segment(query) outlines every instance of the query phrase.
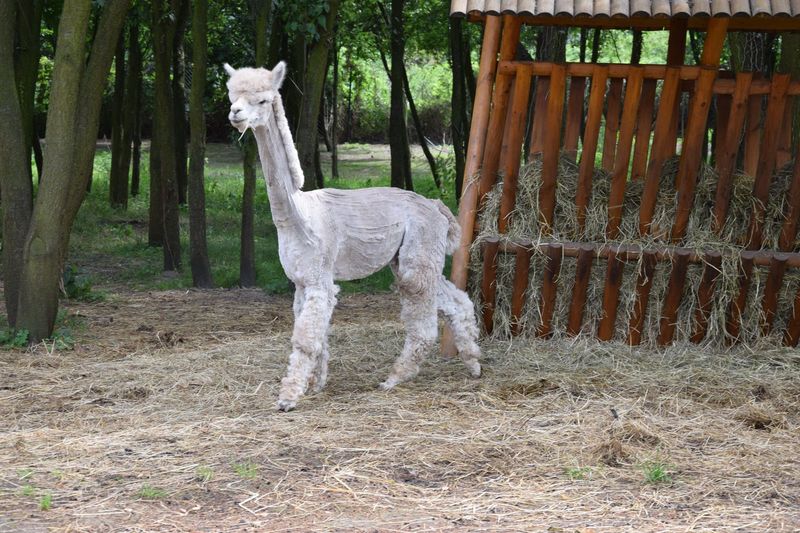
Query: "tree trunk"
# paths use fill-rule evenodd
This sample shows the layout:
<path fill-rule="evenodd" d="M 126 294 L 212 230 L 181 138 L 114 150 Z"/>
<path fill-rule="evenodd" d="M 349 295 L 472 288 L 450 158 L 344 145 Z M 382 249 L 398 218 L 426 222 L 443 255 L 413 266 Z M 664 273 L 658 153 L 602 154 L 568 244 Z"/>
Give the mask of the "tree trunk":
<path fill-rule="evenodd" d="M 632 45 L 631 58 L 630 63 L 636 65 L 641 64 L 641 59 L 643 43 L 643 34 L 642 30 L 633 30 L 632 41 Z"/>
<path fill-rule="evenodd" d="M 403 15 L 404 0 L 392 0 L 391 11 L 391 37 L 390 41 L 391 57 L 391 88 L 389 136 L 391 153 L 391 186 L 413 190 L 413 183 L 411 174 L 410 151 L 407 132 L 405 112 L 405 101 L 403 77 L 405 43 Z"/>
<path fill-rule="evenodd" d="M 251 287 L 256 285 L 255 247 L 254 220 L 254 211 L 256 180 L 257 147 L 252 133 L 248 132 L 245 138 L 243 161 L 243 187 L 241 209 L 240 249 L 240 268 L 239 285 L 243 287 Z M 250 5 L 254 26 L 256 48 L 255 52 L 256 66 L 261 67 L 266 66 L 268 47 L 268 29 L 271 10 L 271 0 L 251 0 Z"/>
<path fill-rule="evenodd" d="M 207 245 L 204 179 L 205 145 L 205 120 L 204 97 L 205 92 L 208 48 L 207 31 L 207 22 L 208 0 L 195 0 L 192 21 L 192 57 L 193 65 L 190 98 L 190 165 L 188 181 L 189 224 L 190 234 L 190 261 L 193 285 L 202 288 L 212 288 L 213 284 Z"/>
<path fill-rule="evenodd" d="M 115 57 L 115 74 L 112 107 L 112 134 L 111 149 L 112 155 L 109 182 L 109 199 L 111 207 L 126 209 L 128 197 L 128 167 L 122 165 L 125 161 L 124 152 L 130 149 L 129 145 L 124 145 L 124 120 L 125 80 L 126 76 L 125 61 L 125 37 L 123 31 L 118 41 Z"/>
<path fill-rule="evenodd" d="M 321 32 L 319 40 L 313 45 L 308 53 L 303 86 L 303 98 L 299 113 L 295 140 L 301 167 L 306 178 L 304 186 L 305 191 L 321 187 L 321 178 L 317 174 L 314 160 L 318 142 L 317 124 L 321 100 L 328 68 L 328 59 L 336 22 L 339 0 L 330 0 L 325 29 Z"/>
<path fill-rule="evenodd" d="M 3 220 L 2 224 L 3 240 L 2 254 L 5 303 L 9 326 L 15 327 L 17 319 L 17 311 L 22 262 L 18 259 L 22 256 L 32 210 L 32 182 L 30 174 L 30 156 L 26 154 L 26 143 L 23 134 L 25 127 L 15 80 L 14 49 L 15 2 L 0 2 L 0 161 L 4 161 L 0 168 L 0 189 L 2 193 Z"/>
<path fill-rule="evenodd" d="M 463 184 L 466 154 L 466 139 L 469 126 L 467 119 L 466 80 L 464 65 L 465 60 L 464 56 L 463 21 L 458 18 L 451 18 L 449 35 L 452 73 L 451 122 L 451 128 L 455 161 L 455 193 L 456 201 L 459 201 Z"/>
<path fill-rule="evenodd" d="M 139 32 L 138 25 L 135 21 L 130 24 L 128 49 L 129 55 L 125 83 L 125 92 L 123 116 L 122 159 L 120 166 L 125 188 L 124 196 L 125 206 L 128 201 L 128 176 L 130 171 L 132 154 L 132 145 L 134 137 L 134 130 L 137 124 L 138 103 L 140 99 L 141 73 L 141 51 L 139 45 Z"/>
<path fill-rule="evenodd" d="M 36 133 L 34 124 L 35 96 L 39 68 L 41 41 L 41 26 L 44 0 L 30 0 L 23 2 L 15 2 L 18 10 L 16 14 L 18 43 L 14 65 L 23 126 L 26 160 L 30 161 Z M 26 168 L 29 178 L 32 179 L 31 167 L 27 164 Z M 40 172 L 42 167 L 36 167 Z"/>
<path fill-rule="evenodd" d="M 108 0 L 104 5 L 88 62 L 85 53 L 90 6 L 85 0 L 65 0 L 59 26 L 47 122 L 48 143 L 43 168 L 44 174 L 35 202 L 22 258 L 17 327 L 29 330 L 31 342 L 36 342 L 52 334 L 58 307 L 59 283 L 68 247 L 71 227 L 81 203 L 91 174 L 100 115 L 101 99 L 117 40 L 124 22 L 130 0 Z"/>
<path fill-rule="evenodd" d="M 336 35 L 334 35 L 334 39 L 332 47 L 333 51 L 333 84 L 331 100 L 332 116 L 332 120 L 330 136 L 331 146 L 331 173 L 333 179 L 339 179 L 338 164 L 338 101 L 339 93 L 338 89 L 339 81 L 339 52 L 336 40 Z"/>
<path fill-rule="evenodd" d="M 326 151 L 330 153 L 332 149 L 330 137 L 327 130 L 326 123 L 325 96 L 325 89 L 322 93 L 320 105 L 320 110 L 318 114 L 317 127 L 318 136 L 320 136 L 325 146 Z"/>
<path fill-rule="evenodd" d="M 152 24 L 153 50 L 155 66 L 153 125 L 154 139 L 156 143 L 158 179 L 157 187 L 160 193 L 160 206 L 163 229 L 162 237 L 163 261 L 164 271 L 177 271 L 181 265 L 178 199 L 178 186 L 176 174 L 176 146 L 172 86 L 170 75 L 173 62 L 172 57 L 176 26 L 175 22 L 180 0 L 152 0 Z"/>
<path fill-rule="evenodd" d="M 601 34 L 601 28 L 595 28 L 593 32 L 592 47 L 590 62 L 592 63 L 596 63 L 599 61 L 599 57 L 602 43 Z"/>
<path fill-rule="evenodd" d="M 781 57 L 780 68 L 781 72 L 790 73 L 793 80 L 800 80 L 800 34 L 792 33 L 784 33 L 781 37 Z M 798 105 L 798 97 L 795 97 L 790 100 L 791 105 L 789 109 L 792 114 L 792 131 L 794 136 L 791 142 L 795 152 L 800 141 L 800 105 Z"/>
<path fill-rule="evenodd" d="M 189 0 L 178 0 L 175 34 L 173 41 L 173 54 L 172 59 L 173 63 L 172 86 L 175 138 L 175 149 L 176 177 L 179 205 L 185 205 L 187 200 L 188 174 L 187 169 L 187 137 L 188 125 L 186 113 L 185 60 L 184 41 L 190 11 Z"/>
<path fill-rule="evenodd" d="M 406 69 L 403 62 L 402 67 L 403 84 L 412 118 L 417 134 L 418 139 L 421 147 L 430 167 L 434 182 L 437 188 L 441 190 L 442 186 L 440 178 L 438 174 L 435 158 L 430 151 L 427 140 L 424 135 L 421 121 L 418 115 L 411 91 Z"/>
<path fill-rule="evenodd" d="M 141 150 L 142 140 L 141 136 L 142 124 L 142 71 L 141 46 L 137 38 L 135 42 L 135 48 L 131 47 L 131 64 L 129 70 L 134 74 L 135 78 L 132 83 L 135 88 L 135 96 L 131 97 L 130 111 L 134 116 L 134 121 L 132 130 L 131 179 L 131 189 L 130 194 L 134 197 L 139 194 L 140 182 L 141 156 Z M 133 57 L 137 57 L 138 62 L 136 67 L 133 62 Z M 134 49 L 136 52 L 136 56 L 134 56 Z"/>

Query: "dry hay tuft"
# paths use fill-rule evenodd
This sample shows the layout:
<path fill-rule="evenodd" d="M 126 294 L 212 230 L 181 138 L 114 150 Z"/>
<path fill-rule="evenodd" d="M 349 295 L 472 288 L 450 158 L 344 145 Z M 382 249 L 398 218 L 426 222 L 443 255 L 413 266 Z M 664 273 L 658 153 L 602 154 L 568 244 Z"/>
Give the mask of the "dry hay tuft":
<path fill-rule="evenodd" d="M 660 181 L 652 234 L 639 235 L 639 206 L 644 185 L 643 179 L 627 183 L 619 238 L 609 241 L 606 236 L 610 174 L 596 169 L 592 181 L 592 193 L 584 230 L 579 230 L 575 205 L 578 175 L 577 163 L 563 156 L 559 163 L 554 233 L 547 240 L 637 245 L 643 247 L 663 245 L 675 219 L 677 202 L 674 184 L 678 161 L 675 157 L 665 163 Z M 752 196 L 753 178 L 739 174 L 734 176 L 729 214 L 721 234 L 715 234 L 712 228 L 711 208 L 716 190 L 717 176 L 712 167 L 702 166 L 696 196 L 683 246 L 698 251 L 711 249 L 724 252 L 704 343 L 719 346 L 731 341 L 725 327 L 728 311 L 739 292 L 739 279 L 742 269 L 741 252 L 746 248 L 750 215 L 756 203 Z M 542 176 L 542 161 L 536 158 L 521 170 L 515 208 L 509 216 L 508 232 L 502 234 L 497 230 L 502 190 L 502 180 L 489 192 L 478 222 L 479 233 L 471 250 L 470 267 L 473 302 L 480 303 L 480 277 L 482 273 L 481 243 L 490 237 L 505 241 L 529 241 L 536 243 L 545 240 L 539 218 L 539 192 Z M 778 309 L 770 337 L 762 340 L 761 329 L 764 318 L 761 302 L 769 272 L 769 267 L 754 267 L 746 307 L 743 311 L 739 341 L 753 345 L 780 344 L 782 332 L 790 315 L 794 296 L 800 287 L 800 274 L 793 268 L 787 269 L 779 295 Z M 496 306 L 493 333 L 497 338 L 510 338 L 511 332 L 510 304 L 515 262 L 514 254 L 502 254 L 498 257 Z M 791 171 L 790 164 L 776 174 L 771 184 L 764 225 L 764 249 L 777 249 Z M 704 269 L 704 264 L 689 264 L 684 294 L 678 312 L 675 341 L 687 341 L 694 329 L 697 294 Z M 663 302 L 666 295 L 671 267 L 668 262 L 659 262 L 656 267 L 643 332 L 643 343 L 655 346 Z M 539 313 L 539 295 L 546 258 L 542 251 L 535 248 L 530 268 L 529 290 L 521 319 L 524 333 L 530 335 L 541 321 Z M 643 261 L 625 263 L 615 332 L 618 340 L 624 340 L 635 303 L 635 284 Z M 582 332 L 593 334 L 603 314 L 601 303 L 606 272 L 606 261 L 595 261 L 589 285 Z M 575 276 L 576 258 L 563 257 L 553 327 L 556 336 L 564 334 L 572 294 L 568 288 Z"/>
<path fill-rule="evenodd" d="M 242 306 L 243 291 L 173 292 L 118 297 L 113 303 L 72 308 L 91 322 L 108 315 L 122 327 L 76 333 L 78 348 L 72 352 L 0 352 L 0 510 L 0 529 L 92 531 L 532 531 L 551 528 L 639 531 L 799 530 L 800 487 L 796 474 L 800 452 L 800 358 L 797 351 L 774 347 L 762 351 L 671 348 L 658 352 L 580 338 L 549 341 L 482 339 L 485 375 L 472 381 L 458 360 L 431 358 L 417 379 L 387 394 L 376 389 L 404 343 L 396 296 L 343 296 L 331 330 L 331 378 L 326 391 L 306 398 L 295 413 L 276 413 L 273 407 L 289 350 L 290 324 L 271 319 L 291 309 L 290 297 L 246 303 L 266 320 L 261 326 L 240 325 L 236 335 L 224 335 L 209 328 L 232 331 L 235 324 L 224 322 Z M 173 347 L 147 340 L 154 332 L 136 332 L 139 325 L 161 315 L 160 327 L 188 340 Z M 643 478 L 642 465 L 657 459 L 672 466 L 673 483 L 653 487 Z M 763 410 L 766 431 L 754 429 L 754 407 Z M 42 494 L 52 495 L 52 509 L 41 512 L 37 504 Z M 164 312 L 181 306 L 181 316 Z M 136 307 L 148 297 L 152 305 Z M 191 330 L 188 318 L 201 325 Z"/>

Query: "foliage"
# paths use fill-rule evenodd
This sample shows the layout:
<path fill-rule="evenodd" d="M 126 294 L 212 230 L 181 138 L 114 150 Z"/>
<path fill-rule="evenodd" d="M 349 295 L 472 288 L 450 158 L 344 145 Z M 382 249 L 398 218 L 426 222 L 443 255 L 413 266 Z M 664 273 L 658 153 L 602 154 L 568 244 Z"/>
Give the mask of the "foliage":
<path fill-rule="evenodd" d="M 39 506 L 40 510 L 45 511 L 50 510 L 52 505 L 52 495 L 48 493 L 41 495 L 39 502 Z"/>
<path fill-rule="evenodd" d="M 670 483 L 672 479 L 671 473 L 672 467 L 660 460 L 647 461 L 642 466 L 643 472 L 647 483 L 654 484 Z"/>
<path fill-rule="evenodd" d="M 233 469 L 236 474 L 240 477 L 244 479 L 253 479 L 257 477 L 258 473 L 258 467 L 253 463 L 249 461 L 242 463 L 237 463 L 233 464 Z"/>
<path fill-rule="evenodd" d="M 23 348 L 27 347 L 29 340 L 29 332 L 24 329 L 0 329 L 0 346 L 7 348 Z"/>
<path fill-rule="evenodd" d="M 166 491 L 162 489 L 148 485 L 144 485 L 139 492 L 139 497 L 146 500 L 153 500 L 164 499 L 167 495 Z"/>
<path fill-rule="evenodd" d="M 326 27 L 327 15 L 330 10 L 330 0 L 275 0 L 275 6 L 278 10 L 284 23 L 284 30 L 289 37 L 300 36 L 313 43 L 319 40 L 321 31 Z"/>
<path fill-rule="evenodd" d="M 90 302 L 102 300 L 104 298 L 103 294 L 92 290 L 92 281 L 90 276 L 74 265 L 67 265 L 64 270 L 62 277 L 64 295 L 69 299 Z"/>

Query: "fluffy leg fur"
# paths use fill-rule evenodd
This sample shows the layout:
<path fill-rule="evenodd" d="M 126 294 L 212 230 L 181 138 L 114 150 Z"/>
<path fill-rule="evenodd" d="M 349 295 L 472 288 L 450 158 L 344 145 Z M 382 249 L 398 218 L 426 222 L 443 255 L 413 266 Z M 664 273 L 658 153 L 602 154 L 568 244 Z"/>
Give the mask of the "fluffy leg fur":
<path fill-rule="evenodd" d="M 437 287 L 437 306 L 443 313 L 448 324 L 452 331 L 459 356 L 473 378 L 481 376 L 481 367 L 478 361 L 480 354 L 480 349 L 476 342 L 479 334 L 473 306 L 467 294 L 458 288 L 448 280 L 441 276 Z"/>
<path fill-rule="evenodd" d="M 402 305 L 401 318 L 406 326 L 406 339 L 401 353 L 395 362 L 392 370 L 386 380 L 378 386 L 383 390 L 389 390 L 398 384 L 413 378 L 418 374 L 421 364 L 436 341 L 438 331 L 437 324 L 436 303 L 432 291 L 425 295 L 418 293 L 410 296 L 401 291 L 401 299 Z"/>
<path fill-rule="evenodd" d="M 302 306 L 295 322 L 292 343 L 293 350 L 291 354 L 286 377 L 283 378 L 277 406 L 279 410 L 288 411 L 294 408 L 298 400 L 308 389 L 310 378 L 322 355 L 326 344 L 326 336 L 332 312 L 336 302 L 334 287 L 332 283 L 326 283 L 320 286 L 305 287 L 301 298 Z"/>

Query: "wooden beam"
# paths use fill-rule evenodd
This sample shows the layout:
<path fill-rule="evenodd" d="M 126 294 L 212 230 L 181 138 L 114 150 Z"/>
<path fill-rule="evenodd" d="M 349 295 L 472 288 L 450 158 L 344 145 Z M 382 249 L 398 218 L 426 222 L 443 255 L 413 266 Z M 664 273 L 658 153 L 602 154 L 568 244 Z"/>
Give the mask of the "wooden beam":
<path fill-rule="evenodd" d="M 454 254 L 451 271 L 451 280 L 459 289 L 464 289 L 467 283 L 469 256 L 469 249 L 473 241 L 478 201 L 478 182 L 473 179 L 478 173 L 481 166 L 487 131 L 492 87 L 494 83 L 501 26 L 501 17 L 487 17 L 482 45 L 479 69 L 464 173 L 462 193 L 460 198 L 458 218 L 462 231 L 459 247 Z M 442 350 L 445 355 L 455 355 L 456 350 L 451 331 L 445 326 L 442 341 Z"/>

